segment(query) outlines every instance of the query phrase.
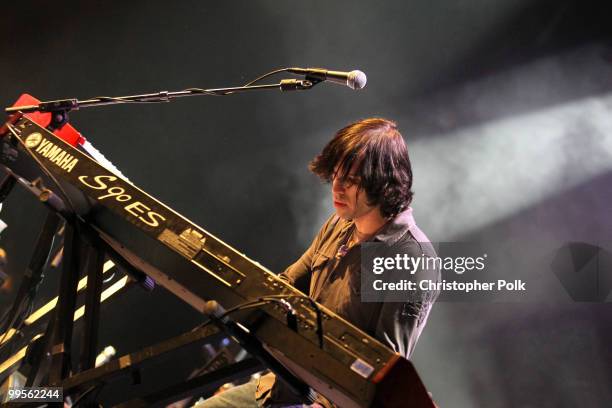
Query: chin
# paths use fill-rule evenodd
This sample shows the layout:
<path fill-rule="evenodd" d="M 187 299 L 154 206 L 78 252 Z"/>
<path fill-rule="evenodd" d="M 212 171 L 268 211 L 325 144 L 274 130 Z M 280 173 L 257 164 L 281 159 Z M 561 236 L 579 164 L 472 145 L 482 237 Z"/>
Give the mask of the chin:
<path fill-rule="evenodd" d="M 336 209 L 336 215 L 343 219 L 348 220 L 352 219 L 352 217 L 350 213 L 346 211 L 342 210 Z"/>

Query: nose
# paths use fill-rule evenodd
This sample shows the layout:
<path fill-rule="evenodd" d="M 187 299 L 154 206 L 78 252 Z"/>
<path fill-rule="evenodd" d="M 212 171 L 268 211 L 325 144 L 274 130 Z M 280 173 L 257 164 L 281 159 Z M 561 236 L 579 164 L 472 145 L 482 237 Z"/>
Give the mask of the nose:
<path fill-rule="evenodd" d="M 340 181 L 339 177 L 334 177 L 332 180 L 332 192 L 336 192 L 339 193 L 343 192 L 345 188 L 344 184 Z"/>

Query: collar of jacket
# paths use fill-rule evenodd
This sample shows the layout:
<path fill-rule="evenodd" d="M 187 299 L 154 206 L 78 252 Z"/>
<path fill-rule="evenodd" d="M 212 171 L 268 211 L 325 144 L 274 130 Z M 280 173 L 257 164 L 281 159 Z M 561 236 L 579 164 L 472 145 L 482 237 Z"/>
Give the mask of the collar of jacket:
<path fill-rule="evenodd" d="M 408 208 L 386 223 L 374 237 L 371 241 L 376 241 L 385 243 L 390 246 L 395 244 L 408 231 L 415 226 L 415 221 L 412 212 L 412 208 L 408 206 Z M 339 222 L 344 224 L 341 228 L 341 236 L 345 236 L 354 225 L 352 220 L 347 221 L 340 218 Z"/>

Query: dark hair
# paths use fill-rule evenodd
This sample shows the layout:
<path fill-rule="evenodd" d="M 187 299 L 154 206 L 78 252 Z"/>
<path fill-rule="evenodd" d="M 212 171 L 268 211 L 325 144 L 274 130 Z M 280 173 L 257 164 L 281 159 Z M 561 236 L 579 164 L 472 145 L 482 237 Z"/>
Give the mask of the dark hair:
<path fill-rule="evenodd" d="M 380 205 L 381 214 L 385 217 L 394 217 L 406 208 L 412 202 L 412 172 L 407 147 L 402 136 L 398 130 L 395 122 L 380 118 L 368 118 L 351 124 L 339 130 L 333 138 L 315 158 L 309 163 L 309 169 L 323 180 L 330 183 L 335 176 L 346 179 L 354 163 L 358 163 L 356 176 L 360 177 L 359 187 L 364 189 L 369 205 Z M 333 174 L 336 168 L 339 174 Z"/>

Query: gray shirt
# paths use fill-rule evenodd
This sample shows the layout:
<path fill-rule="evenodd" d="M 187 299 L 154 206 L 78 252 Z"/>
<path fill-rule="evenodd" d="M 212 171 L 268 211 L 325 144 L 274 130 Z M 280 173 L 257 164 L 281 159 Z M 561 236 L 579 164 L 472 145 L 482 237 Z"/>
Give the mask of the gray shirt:
<path fill-rule="evenodd" d="M 343 256 L 338 255 L 340 247 L 347 242 L 355 227 L 353 222 L 342 219 L 333 214 L 325 223 L 306 252 L 280 275 L 288 282 L 317 301 L 385 344 L 404 357 L 409 358 L 424 326 L 431 307 L 437 296 L 437 292 L 420 292 L 418 296 L 406 302 L 361 302 L 360 292 L 361 286 L 361 245 L 355 245 Z M 416 226 L 412 213 L 413 209 L 409 208 L 385 224 L 381 229 L 370 241 L 380 242 L 385 253 L 406 254 L 411 257 L 427 256 L 435 257 L 436 253 L 425 234 Z"/>
<path fill-rule="evenodd" d="M 325 223 L 306 252 L 279 276 L 287 282 L 374 337 L 404 357 L 409 358 L 425 324 L 432 305 L 439 293 L 431 291 L 419 291 L 406 302 L 361 302 L 361 245 L 352 246 L 343 256 L 338 256 L 340 247 L 346 244 L 355 227 L 353 222 L 344 220 L 333 214 Z M 381 242 L 381 255 L 396 254 L 406 254 L 411 257 L 418 257 L 422 256 L 435 257 L 436 253 L 425 234 L 416 226 L 412 213 L 413 209 L 409 208 L 385 224 L 381 229 L 370 241 Z M 270 373 L 261 377 L 258 382 L 256 390 L 256 399 L 264 406 L 281 403 L 280 405 L 297 402 L 296 397 Z M 333 407 L 331 403 L 321 396 L 316 401 L 325 407 Z M 435 270 L 435 274 L 439 280 L 439 271 Z"/>

